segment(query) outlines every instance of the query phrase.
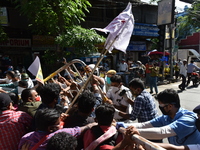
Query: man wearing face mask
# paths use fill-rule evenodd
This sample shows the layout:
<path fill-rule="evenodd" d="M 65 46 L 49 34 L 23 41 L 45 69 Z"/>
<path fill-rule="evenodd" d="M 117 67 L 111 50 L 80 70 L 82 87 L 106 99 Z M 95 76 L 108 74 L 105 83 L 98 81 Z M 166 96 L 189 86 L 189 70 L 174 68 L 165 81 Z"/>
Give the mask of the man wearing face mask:
<path fill-rule="evenodd" d="M 23 102 L 24 103 L 20 104 L 18 110 L 19 110 L 23 111 L 27 113 L 33 117 L 34 117 L 35 114 L 38 107 L 40 106 L 41 102 L 41 98 L 38 94 L 34 89 L 28 89 L 30 88 L 26 89 L 25 89 L 22 91 L 21 98 Z"/>
<path fill-rule="evenodd" d="M 173 89 L 165 89 L 165 90 L 159 93 L 156 98 L 157 98 L 159 105 L 159 107 L 163 115 L 162 115 L 151 120 L 143 123 L 130 123 L 125 125 L 128 126 L 132 125 L 137 128 L 140 133 L 141 136 L 148 139 L 159 139 L 168 138 L 169 143 L 177 146 L 181 145 L 196 144 L 200 144 L 200 136 L 199 132 L 196 127 L 195 123 L 197 118 L 195 113 L 193 112 L 180 107 L 180 100 L 177 92 Z"/>
<path fill-rule="evenodd" d="M 157 143 L 158 145 L 168 150 L 173 150 L 171 149 L 176 150 L 200 150 L 200 144 L 193 144 L 185 145 L 177 146 L 172 144 L 164 143 Z M 199 132 L 200 130 L 200 105 L 196 106 L 193 110 L 193 112 L 197 113 L 198 119 L 196 119 L 196 123 L 195 123 L 198 130 Z"/>
<path fill-rule="evenodd" d="M 121 116 L 124 118 L 129 119 L 133 121 L 137 119 L 138 119 L 138 122 L 143 122 L 148 121 L 158 116 L 158 111 L 157 113 L 156 105 L 152 96 L 149 92 L 145 91 L 144 86 L 144 84 L 142 80 L 138 78 L 135 78 L 129 82 L 129 88 L 131 91 L 133 96 L 135 97 L 134 102 L 130 103 L 132 107 L 132 111 L 130 114 L 121 112 L 119 112 L 119 116 Z M 131 100 L 128 101 L 131 102 Z"/>
<path fill-rule="evenodd" d="M 130 99 L 132 99 L 132 95 L 129 89 L 122 84 L 122 79 L 120 75 L 115 75 L 110 78 L 111 82 L 111 86 L 106 95 L 109 100 L 110 98 L 109 103 L 113 104 L 116 110 L 116 112 L 114 118 L 114 119 L 126 120 L 126 118 L 124 118 L 118 115 L 117 112 L 119 111 L 123 111 L 121 112 L 127 113 L 131 112 L 131 106 L 128 101 Z M 126 94 L 126 97 L 123 95 Z M 124 94 L 122 93 L 125 92 Z"/>
<path fill-rule="evenodd" d="M 114 70 L 110 70 L 108 71 L 107 71 L 105 79 L 106 89 L 106 93 L 108 91 L 111 85 L 111 81 L 110 78 L 115 75 L 116 75 L 116 71 Z"/>

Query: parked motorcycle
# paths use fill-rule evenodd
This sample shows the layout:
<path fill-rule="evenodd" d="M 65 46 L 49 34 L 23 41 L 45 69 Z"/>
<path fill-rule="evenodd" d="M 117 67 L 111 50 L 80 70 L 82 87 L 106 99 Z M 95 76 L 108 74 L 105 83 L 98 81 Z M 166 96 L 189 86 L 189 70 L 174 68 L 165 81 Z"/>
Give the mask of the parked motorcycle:
<path fill-rule="evenodd" d="M 191 75 L 191 79 L 193 83 L 193 86 L 198 86 L 198 85 L 200 82 L 200 78 L 199 71 L 195 71 L 197 72 L 193 72 Z"/>

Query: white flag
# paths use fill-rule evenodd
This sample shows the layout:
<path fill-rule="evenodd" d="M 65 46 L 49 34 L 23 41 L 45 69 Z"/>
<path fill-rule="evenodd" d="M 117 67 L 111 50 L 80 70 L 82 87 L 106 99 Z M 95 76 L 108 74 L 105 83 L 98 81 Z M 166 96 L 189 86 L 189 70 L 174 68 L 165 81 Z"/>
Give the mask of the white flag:
<path fill-rule="evenodd" d="M 28 69 L 35 77 L 36 75 L 36 80 L 37 80 L 43 84 L 44 84 L 42 71 L 39 57 L 37 56 L 33 62 L 29 67 Z"/>
<path fill-rule="evenodd" d="M 132 14 L 132 4 L 130 3 L 129 2 L 125 10 L 120 13 L 112 22 L 110 22 L 108 26 L 103 29 L 97 28 L 92 28 L 106 33 L 109 32 L 110 32 L 106 40 L 105 45 L 106 50 L 107 48 L 110 53 L 114 48 L 124 52 L 125 53 L 131 37 L 133 31 L 134 25 L 134 18 Z"/>

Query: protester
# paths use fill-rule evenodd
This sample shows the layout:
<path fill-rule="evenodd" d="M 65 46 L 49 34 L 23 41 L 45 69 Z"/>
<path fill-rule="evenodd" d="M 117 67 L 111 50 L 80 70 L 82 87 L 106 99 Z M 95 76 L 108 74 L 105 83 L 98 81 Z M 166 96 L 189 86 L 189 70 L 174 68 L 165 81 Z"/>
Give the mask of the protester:
<path fill-rule="evenodd" d="M 132 120 L 133 121 L 137 119 L 138 119 L 138 122 L 143 122 L 148 121 L 158 116 L 158 111 L 157 113 L 156 105 L 152 96 L 149 92 L 145 91 L 144 84 L 142 80 L 138 78 L 135 78 L 129 82 L 129 89 L 131 90 L 132 94 L 135 98 L 133 103 L 131 104 L 132 108 L 132 110 L 131 114 L 122 112 L 120 111 L 118 112 L 121 117 Z"/>
<path fill-rule="evenodd" d="M 18 83 L 20 80 L 20 79 L 19 75 L 14 72 L 13 72 L 9 75 L 11 75 L 11 80 L 13 81 L 7 84 L 0 84 L 0 88 L 1 86 L 2 88 L 0 91 L 1 92 L 6 93 L 13 92 L 17 94 L 19 93 L 17 91 Z"/>
<path fill-rule="evenodd" d="M 34 86 L 33 82 L 27 73 L 22 73 L 21 76 L 21 80 L 23 81 L 27 81 L 28 85 L 28 88 L 33 88 Z"/>
<path fill-rule="evenodd" d="M 36 131 L 30 132 L 24 135 L 21 139 L 19 144 L 18 149 L 21 149 L 24 144 L 28 143 L 29 145 L 29 149 L 35 148 L 36 149 L 45 150 L 48 140 L 57 133 L 61 132 L 65 132 L 70 134 L 75 137 L 77 137 L 90 128 L 96 124 L 89 124 L 85 126 L 81 127 L 67 128 L 60 129 L 60 116 L 59 112 L 54 109 L 49 108 L 45 108 L 37 111 L 37 115 L 36 113 L 35 118 Z"/>
<path fill-rule="evenodd" d="M 87 131 L 86 132 L 84 135 L 84 149 L 87 150 L 92 150 L 97 148 L 100 149 L 110 149 L 112 146 L 112 148 L 119 143 L 122 139 L 122 135 L 117 133 L 116 129 L 112 124 L 113 119 L 114 115 L 115 109 L 112 105 L 107 104 L 103 104 L 98 106 L 95 111 L 96 117 L 98 124 Z"/>
<path fill-rule="evenodd" d="M 59 84 L 53 83 L 49 83 L 42 86 L 38 87 L 36 90 L 40 96 L 41 98 L 42 103 L 38 108 L 38 109 L 47 108 L 53 108 L 60 112 L 60 114 L 66 111 L 64 109 L 59 103 L 59 95 L 61 91 L 61 88 Z"/>
<path fill-rule="evenodd" d="M 64 132 L 60 132 L 56 134 L 50 138 L 47 144 L 46 149 L 47 150 L 75 150 L 75 149 L 77 146 L 77 139 L 73 136 L 68 133 Z"/>
<path fill-rule="evenodd" d="M 111 85 L 111 81 L 110 78 L 115 75 L 116 75 L 116 71 L 114 70 L 111 70 L 107 71 L 105 79 L 106 93 L 108 91 Z"/>
<path fill-rule="evenodd" d="M 120 75 L 115 75 L 111 77 L 111 87 L 106 94 L 106 95 L 109 100 L 110 101 L 106 101 L 114 105 L 115 109 L 119 111 L 121 111 L 125 113 L 129 113 L 131 108 L 131 106 L 128 102 L 128 100 L 132 98 L 132 95 L 129 89 L 122 84 L 122 79 Z M 126 120 L 126 119 L 120 116 L 116 113 L 114 117 L 115 119 Z M 128 97 L 124 97 L 124 94 L 128 95 L 126 96 Z"/>
<path fill-rule="evenodd" d="M 167 150 L 200 150 L 200 144 L 193 144 L 185 145 L 177 146 L 172 144 L 166 143 L 156 143 L 157 145 L 162 147 Z M 200 112 L 200 105 L 196 106 L 193 110 L 193 112 L 197 113 L 198 117 L 198 119 L 196 121 L 196 126 L 199 131 L 200 131 L 200 114 L 199 116 Z M 132 142 L 130 143 L 134 143 L 134 140 L 131 139 L 132 135 L 136 134 L 135 133 L 139 134 L 139 131 L 138 130 L 134 128 L 134 129 L 131 130 L 134 131 L 129 133 L 131 136 L 128 137 L 127 135 L 127 140 L 130 141 Z M 129 145 L 131 144 L 127 142 L 128 146 Z"/>
<path fill-rule="evenodd" d="M 159 145 L 160 146 L 168 150 L 200 150 L 200 144 L 192 144 L 177 146 L 172 144 L 164 143 L 161 144 L 160 142 Z M 200 130 L 200 114 L 199 116 L 200 112 L 200 105 L 199 105 L 193 109 L 193 112 L 197 113 L 198 117 L 198 119 L 196 121 L 196 126 L 199 132 Z"/>
<path fill-rule="evenodd" d="M 168 138 L 169 143 L 172 144 L 177 145 L 200 144 L 200 135 L 195 124 L 197 118 L 195 114 L 195 113 L 192 112 L 180 107 L 180 101 L 178 93 L 173 89 L 165 89 L 164 91 L 160 92 L 157 96 L 158 104 L 159 102 L 159 107 L 163 115 L 162 115 L 151 120 L 143 123 L 130 123 L 125 125 L 129 126 L 132 125 L 137 128 L 141 136 L 148 139 L 159 139 Z"/>
<path fill-rule="evenodd" d="M 0 135 L 0 149 L 3 150 L 17 150 L 18 145 L 20 140 L 22 136 L 28 132 L 29 132 L 31 125 L 32 121 L 32 117 L 26 113 L 21 111 L 14 111 L 12 101 L 8 94 L 4 93 L 0 93 L 0 130 L 1 128 Z"/>
<path fill-rule="evenodd" d="M 84 91 L 82 94 L 81 93 L 77 99 L 77 106 L 73 112 L 69 112 L 69 116 L 66 118 L 64 122 L 65 122 L 64 127 L 69 128 L 67 127 L 83 126 L 88 124 L 94 122 L 94 118 L 90 117 L 91 112 L 95 109 L 94 108 L 96 100 L 93 94 L 89 91 Z"/>
<path fill-rule="evenodd" d="M 13 102 L 13 107 L 14 109 L 12 110 L 17 110 L 19 105 L 19 98 L 17 94 L 12 92 L 8 93 L 8 94 Z"/>
<path fill-rule="evenodd" d="M 64 126 L 65 128 L 69 128 L 77 126 L 83 126 L 94 122 L 94 118 L 89 116 L 91 115 L 92 111 L 93 112 L 95 107 L 96 99 L 93 93 L 89 91 L 84 91 L 82 94 L 81 93 L 77 99 L 77 107 L 73 107 L 68 113 L 69 115 L 64 121 Z M 83 140 L 81 135 L 78 139 L 78 145 L 77 150 L 79 150 L 83 148 Z"/>
<path fill-rule="evenodd" d="M 0 83 L 3 84 L 3 83 L 8 84 L 12 82 L 12 77 L 14 73 L 13 71 L 7 71 L 6 74 L 6 78 L 2 78 L 0 79 Z"/>
<path fill-rule="evenodd" d="M 28 89 L 30 88 L 23 90 L 21 96 L 22 102 L 19 106 L 18 110 L 23 111 L 27 113 L 33 117 L 34 117 L 35 113 L 36 113 L 37 109 L 41 104 L 41 98 L 38 94 L 34 89 Z"/>

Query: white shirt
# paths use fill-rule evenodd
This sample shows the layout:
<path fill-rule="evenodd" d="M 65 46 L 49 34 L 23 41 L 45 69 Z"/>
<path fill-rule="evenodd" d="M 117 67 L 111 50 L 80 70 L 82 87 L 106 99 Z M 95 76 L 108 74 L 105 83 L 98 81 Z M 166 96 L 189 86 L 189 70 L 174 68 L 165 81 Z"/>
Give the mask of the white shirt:
<path fill-rule="evenodd" d="M 28 82 L 27 80 L 28 84 L 28 88 L 33 88 L 34 86 L 33 82 L 29 76 Z"/>
<path fill-rule="evenodd" d="M 183 62 L 181 61 L 179 62 L 177 62 L 180 69 L 181 65 L 183 65 Z"/>
<path fill-rule="evenodd" d="M 185 76 L 186 78 L 187 74 L 187 65 L 181 65 L 179 74 L 181 74 Z"/>
<path fill-rule="evenodd" d="M 128 72 L 128 65 L 125 61 L 124 63 L 120 63 L 119 66 L 119 71 L 126 72 Z"/>
<path fill-rule="evenodd" d="M 7 79 L 9 78 L 3 78 L 5 79 L 0 79 L 0 83 L 6 82 L 4 83 L 8 84 L 12 82 L 12 80 Z"/>
<path fill-rule="evenodd" d="M 126 87 L 122 85 L 118 91 L 113 91 L 112 87 L 110 88 L 106 94 L 107 97 L 113 101 L 113 105 L 114 104 L 118 106 L 122 106 L 120 105 L 127 106 L 126 113 L 130 114 L 130 110 L 131 111 L 129 107 L 130 107 L 130 105 L 127 101 L 129 97 L 131 99 L 132 99 L 132 95 L 129 89 L 129 88 Z M 128 98 L 123 98 L 125 97 L 119 95 L 122 90 L 126 90 L 126 94 Z"/>

